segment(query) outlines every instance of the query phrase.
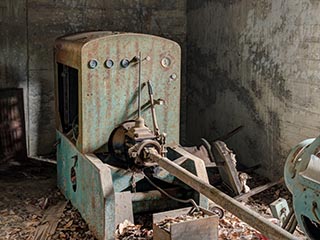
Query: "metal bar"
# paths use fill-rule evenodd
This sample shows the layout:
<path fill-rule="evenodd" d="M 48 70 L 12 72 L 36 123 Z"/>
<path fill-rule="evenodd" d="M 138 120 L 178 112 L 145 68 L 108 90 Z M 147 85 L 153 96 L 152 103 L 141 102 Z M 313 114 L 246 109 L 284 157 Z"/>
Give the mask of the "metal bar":
<path fill-rule="evenodd" d="M 169 198 L 160 192 L 161 191 L 155 190 L 150 190 L 152 191 L 144 192 L 139 192 L 131 193 L 132 195 L 132 202 L 136 202 L 154 200 L 161 199 L 165 199 Z M 184 197 L 184 193 L 180 192 L 179 193 L 179 188 L 171 188 L 169 189 L 165 189 L 166 192 L 170 194 L 174 195 L 177 197 Z"/>
<path fill-rule="evenodd" d="M 241 203 L 222 192 L 217 189 L 211 185 L 203 181 L 195 175 L 176 164 L 164 157 L 161 157 L 159 154 L 151 152 L 149 157 L 154 161 L 158 162 L 159 165 L 176 177 L 217 204 L 230 212 L 271 239 L 288 239 L 292 240 L 297 238 L 280 227 L 272 223 L 266 219 L 262 217 L 257 213 L 241 204 Z"/>
<path fill-rule="evenodd" d="M 225 135 L 221 136 L 214 140 L 214 141 L 218 141 L 218 140 L 222 141 L 226 141 L 227 140 L 236 134 L 245 127 L 241 125 L 241 126 L 238 127 Z"/>
<path fill-rule="evenodd" d="M 138 84 L 139 85 L 138 88 L 138 118 L 142 117 L 141 116 L 141 67 L 142 61 L 141 56 L 141 52 L 139 52 L 139 69 Z"/>
<path fill-rule="evenodd" d="M 152 86 L 150 80 L 147 82 L 148 86 L 148 90 L 149 96 L 151 107 L 151 111 L 153 123 L 154 131 L 155 135 L 158 136 L 160 135 L 159 129 L 157 121 L 154 103 L 153 91 Z"/>
<path fill-rule="evenodd" d="M 52 164 L 57 165 L 57 161 L 52 159 L 39 157 L 35 156 L 30 156 L 28 157 L 30 160 L 41 161 L 39 162 L 44 162 Z"/>

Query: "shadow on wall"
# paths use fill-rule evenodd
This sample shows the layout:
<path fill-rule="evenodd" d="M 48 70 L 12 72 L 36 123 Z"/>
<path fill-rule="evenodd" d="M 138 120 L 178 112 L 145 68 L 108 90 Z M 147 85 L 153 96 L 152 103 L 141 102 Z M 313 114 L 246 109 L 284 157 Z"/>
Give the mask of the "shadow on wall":
<path fill-rule="evenodd" d="M 138 32 L 146 32 L 150 34 L 161 35 L 168 37 L 183 44 L 185 35 L 184 23 L 185 15 L 185 6 L 182 0 L 176 1 L 133 1 L 103 0 L 91 1 L 87 0 L 77 1 L 72 0 L 56 1 L 43 0 L 40 4 L 35 1 L 31 1 L 28 5 L 28 20 L 29 78 L 29 107 L 30 137 L 30 155 L 46 155 L 54 152 L 53 145 L 55 141 L 54 77 L 53 48 L 55 39 L 62 36 L 81 32 L 102 30 L 107 31 Z"/>

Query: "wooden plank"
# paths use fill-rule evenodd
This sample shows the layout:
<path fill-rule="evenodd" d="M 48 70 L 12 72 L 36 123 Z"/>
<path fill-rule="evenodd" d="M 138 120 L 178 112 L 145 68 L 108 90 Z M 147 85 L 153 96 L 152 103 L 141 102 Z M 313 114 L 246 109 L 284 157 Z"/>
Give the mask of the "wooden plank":
<path fill-rule="evenodd" d="M 59 220 L 67 204 L 67 202 L 61 201 L 56 205 L 49 208 L 45 213 L 42 219 L 40 224 L 37 228 L 33 239 L 36 240 L 45 240 L 47 239 L 54 234 L 56 229 L 58 225 Z"/>
<path fill-rule="evenodd" d="M 277 181 L 269 183 L 266 184 L 255 188 L 250 190 L 249 192 L 236 197 L 234 198 L 239 201 L 244 201 L 248 199 L 248 198 L 266 190 L 276 185 L 281 184 L 284 182 L 283 178 L 282 178 Z"/>

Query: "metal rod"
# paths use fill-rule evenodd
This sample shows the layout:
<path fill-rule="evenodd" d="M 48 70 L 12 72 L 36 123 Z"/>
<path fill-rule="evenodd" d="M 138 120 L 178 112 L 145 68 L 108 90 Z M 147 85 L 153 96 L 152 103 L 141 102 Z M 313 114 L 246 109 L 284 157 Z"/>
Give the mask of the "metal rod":
<path fill-rule="evenodd" d="M 150 190 L 152 191 L 144 192 L 136 192 L 131 194 L 132 198 L 132 202 L 146 201 L 153 200 L 165 199 L 169 198 L 160 192 L 161 191 L 155 190 Z M 166 189 L 166 193 L 167 192 L 178 197 L 185 197 L 184 194 L 185 193 L 179 192 L 179 188 L 175 187 L 176 188 L 172 188 Z"/>
<path fill-rule="evenodd" d="M 152 84 L 151 86 L 151 82 L 150 80 L 146 83 L 148 84 L 148 88 L 150 103 L 152 117 L 154 130 L 155 136 L 159 136 L 160 134 L 158 125 L 156 116 L 154 100 L 153 93 Z"/>
<path fill-rule="evenodd" d="M 158 162 L 159 166 L 160 166 L 192 188 L 214 202 L 233 214 L 271 239 L 288 239 L 292 240 L 297 238 L 280 227 L 272 223 L 258 214 L 252 210 L 246 207 L 242 204 L 209 184 L 203 181 L 199 178 L 190 172 L 169 160 L 168 158 L 162 157 L 159 154 L 151 152 L 150 155 L 151 160 Z"/>
<path fill-rule="evenodd" d="M 141 52 L 139 52 L 139 69 L 138 84 L 138 118 L 142 117 L 141 116 L 141 65 L 142 63 Z"/>
<path fill-rule="evenodd" d="M 241 126 L 238 127 L 225 135 L 221 136 L 214 140 L 214 141 L 218 141 L 218 140 L 222 141 L 226 141 L 227 140 L 236 134 L 245 127 L 241 125 Z"/>

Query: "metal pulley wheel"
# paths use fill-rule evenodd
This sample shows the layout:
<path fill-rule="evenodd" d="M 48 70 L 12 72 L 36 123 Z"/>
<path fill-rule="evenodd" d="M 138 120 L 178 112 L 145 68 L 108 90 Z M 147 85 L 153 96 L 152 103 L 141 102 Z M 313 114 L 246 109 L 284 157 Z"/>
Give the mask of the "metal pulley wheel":
<path fill-rule="evenodd" d="M 123 123 L 112 131 L 108 141 L 108 148 L 111 155 L 117 159 L 122 161 L 123 162 L 127 162 L 128 160 L 128 155 L 125 143 L 126 138 L 126 134 L 129 130 L 131 128 L 135 126 L 135 122 L 134 120 L 130 120 Z"/>
<path fill-rule="evenodd" d="M 140 166 L 144 166 L 149 167 L 157 165 L 157 163 L 156 162 L 152 162 L 150 158 L 149 159 L 148 149 L 152 149 L 151 148 L 157 151 L 157 153 L 161 154 L 161 147 L 160 143 L 154 140 L 145 140 L 140 143 L 137 144 L 133 147 L 132 151 L 134 151 L 136 156 L 134 161 L 136 165 Z"/>
<path fill-rule="evenodd" d="M 217 206 L 212 206 L 208 208 L 210 209 L 209 210 L 218 216 L 219 216 L 219 219 L 222 219 L 224 216 L 224 210 L 221 208 Z"/>

